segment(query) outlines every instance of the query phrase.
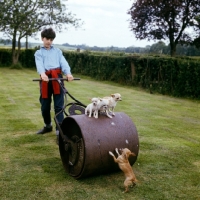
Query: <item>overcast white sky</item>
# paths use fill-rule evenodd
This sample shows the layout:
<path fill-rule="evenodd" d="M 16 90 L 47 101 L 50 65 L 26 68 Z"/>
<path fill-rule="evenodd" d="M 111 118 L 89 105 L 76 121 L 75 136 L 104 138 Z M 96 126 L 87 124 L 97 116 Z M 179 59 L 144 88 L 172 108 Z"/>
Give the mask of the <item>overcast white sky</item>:
<path fill-rule="evenodd" d="M 62 33 L 57 33 L 54 42 L 56 44 L 60 44 L 67 43 L 75 45 L 80 45 L 84 44 L 89 46 L 108 47 L 112 46 L 119 47 L 130 47 L 128 46 L 143 47 L 156 43 L 156 41 L 138 40 L 135 39 L 133 32 L 130 31 L 129 25 L 130 15 L 127 14 L 128 8 L 129 10 L 134 0 L 70 0 L 64 1 L 68 10 L 77 16 L 75 17 L 81 19 L 84 21 L 84 25 L 76 30 L 74 27 L 70 27 L 67 31 L 63 31 Z M 32 38 L 29 38 L 29 42 L 36 42 L 41 43 L 40 34 L 39 32 L 37 41 Z M 26 41 L 23 38 L 22 42 Z"/>
<path fill-rule="evenodd" d="M 55 44 L 61 44 L 66 43 L 79 45 L 84 44 L 90 46 L 109 47 L 107 46 L 126 47 L 130 46 L 143 47 L 156 43 L 153 41 L 149 42 L 144 40 L 136 40 L 133 33 L 129 29 L 129 23 L 130 15 L 127 14 L 127 10 L 131 7 L 133 0 L 69 0 L 65 2 L 68 10 L 84 21 L 84 25 L 80 28 L 76 30 L 72 27 L 67 31 L 61 33 L 57 33 L 57 35 L 54 41 Z M 38 39 L 40 36 L 38 33 Z M 29 41 L 33 41 L 30 38 Z"/>

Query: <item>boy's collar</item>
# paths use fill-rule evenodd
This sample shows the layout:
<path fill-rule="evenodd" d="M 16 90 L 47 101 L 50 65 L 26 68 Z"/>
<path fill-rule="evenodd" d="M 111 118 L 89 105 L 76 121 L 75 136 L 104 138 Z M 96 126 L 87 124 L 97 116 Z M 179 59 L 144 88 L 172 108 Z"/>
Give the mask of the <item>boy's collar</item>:
<path fill-rule="evenodd" d="M 52 46 L 51 44 L 50 49 L 54 48 L 53 44 Z M 45 46 L 43 46 L 40 48 L 46 49 Z"/>

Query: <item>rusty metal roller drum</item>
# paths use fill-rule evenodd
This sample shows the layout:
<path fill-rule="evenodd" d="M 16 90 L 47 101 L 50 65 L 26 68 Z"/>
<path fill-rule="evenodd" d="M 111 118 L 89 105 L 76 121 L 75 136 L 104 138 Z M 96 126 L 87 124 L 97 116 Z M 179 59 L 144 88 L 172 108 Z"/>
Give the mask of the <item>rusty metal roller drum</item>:
<path fill-rule="evenodd" d="M 113 172 L 119 170 L 118 164 L 114 163 L 113 159 L 108 152 L 111 151 L 116 155 L 115 148 L 127 148 L 136 154 L 136 157 L 130 157 L 129 160 L 131 165 L 133 165 L 137 158 L 139 150 L 139 141 L 136 127 L 129 116 L 122 112 L 116 112 L 112 119 L 104 115 L 100 115 L 98 119 L 81 114 L 82 115 L 75 115 L 67 116 L 63 121 L 61 125 L 62 133 L 63 131 L 64 139 L 60 135 L 59 142 L 59 150 L 63 165 L 66 171 L 74 178 L 79 179 L 87 176 Z"/>

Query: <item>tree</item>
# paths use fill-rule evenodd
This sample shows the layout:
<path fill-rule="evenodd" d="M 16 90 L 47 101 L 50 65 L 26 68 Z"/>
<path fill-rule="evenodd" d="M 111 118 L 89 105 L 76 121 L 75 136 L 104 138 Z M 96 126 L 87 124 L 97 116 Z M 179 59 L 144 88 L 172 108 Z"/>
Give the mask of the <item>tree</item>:
<path fill-rule="evenodd" d="M 196 38 L 193 42 L 193 46 L 194 45 L 198 48 L 200 48 L 200 37 Z"/>
<path fill-rule="evenodd" d="M 195 17 L 196 22 L 195 25 L 197 31 L 198 31 L 197 35 L 192 44 L 193 45 L 194 45 L 198 48 L 200 48 L 200 15 L 199 15 Z"/>
<path fill-rule="evenodd" d="M 131 17 L 130 21 L 130 25 L 131 31 L 133 31 L 137 39 L 160 40 L 164 40 L 169 39 L 170 48 L 171 56 L 176 56 L 176 48 L 177 44 L 187 44 L 192 43 L 195 37 L 195 31 L 196 33 L 195 24 L 195 17 L 200 14 L 200 0 L 136 0 L 128 11 L 128 13 Z"/>
<path fill-rule="evenodd" d="M 66 13 L 66 6 L 59 0 L 8 0 L 0 2 L 0 31 L 4 33 L 8 37 L 12 39 L 12 61 L 14 64 L 18 62 L 21 46 L 21 39 L 28 36 L 35 36 L 35 34 L 43 28 L 47 26 L 52 26 L 58 31 L 65 29 L 70 25 L 77 27 L 81 26 L 80 20 L 75 18 L 75 16 L 70 12 Z M 16 51 L 16 46 L 18 47 Z"/>
<path fill-rule="evenodd" d="M 162 54 L 164 49 L 166 48 L 166 46 L 164 42 L 160 41 L 156 43 L 151 46 L 150 51 L 152 53 L 157 53 Z"/>

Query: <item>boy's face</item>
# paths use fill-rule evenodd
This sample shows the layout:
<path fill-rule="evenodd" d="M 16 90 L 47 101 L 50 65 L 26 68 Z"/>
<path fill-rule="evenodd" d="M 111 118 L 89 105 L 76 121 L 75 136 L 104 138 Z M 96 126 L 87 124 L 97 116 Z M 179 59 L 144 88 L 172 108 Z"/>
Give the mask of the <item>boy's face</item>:
<path fill-rule="evenodd" d="M 52 45 L 53 39 L 52 38 L 48 39 L 45 37 L 43 39 L 42 37 L 43 44 L 46 49 L 50 49 L 51 45 Z"/>

